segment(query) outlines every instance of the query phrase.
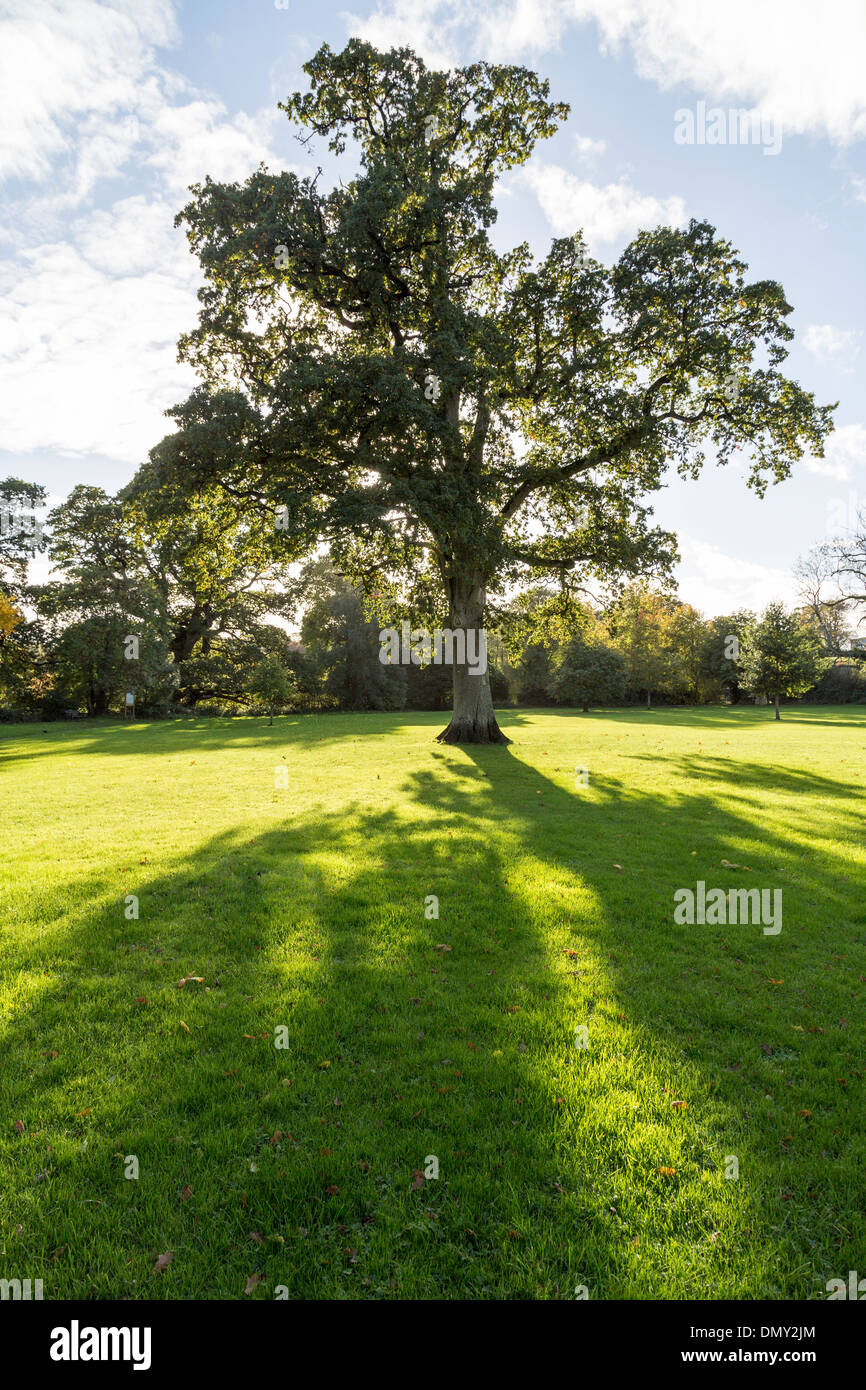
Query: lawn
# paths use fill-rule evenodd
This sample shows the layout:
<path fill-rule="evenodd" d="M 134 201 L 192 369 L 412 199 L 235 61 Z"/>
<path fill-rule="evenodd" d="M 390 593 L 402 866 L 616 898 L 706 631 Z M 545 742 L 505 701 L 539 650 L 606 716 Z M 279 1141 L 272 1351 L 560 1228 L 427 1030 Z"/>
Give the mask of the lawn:
<path fill-rule="evenodd" d="M 37 725 L 0 728 L 2 934 L 0 938 L 0 1277 L 43 1279 L 44 1298 L 390 1298 L 574 1298 L 582 1285 L 591 1299 L 826 1299 L 826 1281 L 866 1267 L 866 1152 L 863 1089 L 866 977 L 866 709 L 804 709 L 711 709 L 503 712 L 510 748 L 436 745 L 443 714 L 362 714 L 135 724 Z M 783 889 L 783 928 L 676 924 L 673 893 L 700 880 L 710 887 Z"/>

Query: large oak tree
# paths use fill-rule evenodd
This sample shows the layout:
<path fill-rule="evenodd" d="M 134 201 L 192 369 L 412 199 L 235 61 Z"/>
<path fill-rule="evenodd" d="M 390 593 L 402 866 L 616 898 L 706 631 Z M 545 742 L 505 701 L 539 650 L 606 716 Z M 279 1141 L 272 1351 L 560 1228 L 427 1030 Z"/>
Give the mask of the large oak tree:
<path fill-rule="evenodd" d="M 257 170 L 242 186 L 203 182 L 179 217 L 205 274 L 199 325 L 181 340 L 181 356 L 196 366 L 203 384 L 180 412 L 189 447 L 189 477 L 204 487 L 214 477 L 243 504 L 287 508 L 291 544 L 327 540 L 342 568 L 386 602 L 398 595 L 414 618 L 468 630 L 493 623 L 513 586 L 554 578 L 570 591 L 592 581 L 664 575 L 675 556 L 674 538 L 653 526 L 646 497 L 660 487 L 667 466 L 696 477 L 708 453 L 724 465 L 738 449 L 750 460 L 749 484 L 760 493 L 807 450 L 820 455 L 832 412 L 778 370 L 788 350 L 790 306 L 776 281 L 746 281 L 747 265 L 707 222 L 642 231 L 609 269 L 589 257 L 580 233 L 556 239 L 538 264 L 526 244 L 501 253 L 491 243 L 496 180 L 529 158 L 537 141 L 551 136 L 569 108 L 550 100 L 548 84 L 526 68 L 478 63 L 450 72 L 432 71 L 408 48 L 382 53 L 354 39 L 337 55 L 325 45 L 306 66 L 311 90 L 291 96 L 283 108 L 312 142 L 321 137 L 346 167 L 346 179 L 325 190 L 321 176 Z M 455 661 L 453 719 L 440 739 L 505 742 L 494 715 L 488 680 Z"/>

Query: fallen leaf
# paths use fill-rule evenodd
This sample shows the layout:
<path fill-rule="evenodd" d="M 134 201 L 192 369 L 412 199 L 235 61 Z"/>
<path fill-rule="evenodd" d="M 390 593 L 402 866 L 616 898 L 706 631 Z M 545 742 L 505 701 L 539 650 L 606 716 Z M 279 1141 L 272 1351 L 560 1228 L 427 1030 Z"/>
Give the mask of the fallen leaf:
<path fill-rule="evenodd" d="M 262 1278 L 258 1273 L 254 1273 L 247 1278 L 244 1294 L 247 1295 L 251 1294 L 259 1284 L 263 1282 Z"/>
<path fill-rule="evenodd" d="M 192 1189 L 187 1185 L 182 1191 L 181 1196 L 184 1201 L 188 1200 L 192 1193 Z"/>
<path fill-rule="evenodd" d="M 187 1024 L 181 1019 L 179 1021 L 181 1026 L 187 1033 L 191 1033 L 191 1030 Z"/>
<path fill-rule="evenodd" d="M 152 1269 L 152 1274 L 163 1274 L 173 1259 L 173 1252 L 170 1251 L 159 1255 Z"/>

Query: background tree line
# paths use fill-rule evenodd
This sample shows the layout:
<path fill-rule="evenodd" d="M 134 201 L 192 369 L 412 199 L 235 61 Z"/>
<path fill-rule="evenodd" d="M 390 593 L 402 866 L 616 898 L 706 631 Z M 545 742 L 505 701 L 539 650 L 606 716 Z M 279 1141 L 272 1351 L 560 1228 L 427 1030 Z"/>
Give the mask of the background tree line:
<path fill-rule="evenodd" d="M 45 491 L 11 478 L 0 485 L 4 511 L 0 552 L 0 717 L 7 719 L 119 713 L 126 690 L 135 691 L 137 712 L 150 717 L 182 712 L 217 713 L 268 711 L 448 709 L 452 701 L 452 670 L 445 665 L 386 666 L 379 659 L 382 590 L 370 595 L 342 575 L 327 552 L 301 563 L 288 559 L 272 515 L 241 512 L 230 495 L 214 488 L 195 500 L 175 492 L 161 446 L 117 498 L 95 487 L 77 486 L 41 527 L 34 520 Z M 771 603 L 762 615 L 744 610 L 709 619 L 672 594 L 646 583 L 630 582 L 605 606 L 565 599 L 554 587 L 537 583 L 500 606 L 489 642 L 490 683 L 495 704 L 589 706 L 810 698 L 820 702 L 866 701 L 865 646 L 856 634 L 866 571 L 866 526 L 860 536 L 817 548 L 799 567 L 804 602 L 792 612 Z M 30 561 L 44 551 L 53 567 L 47 583 L 29 581 Z"/>

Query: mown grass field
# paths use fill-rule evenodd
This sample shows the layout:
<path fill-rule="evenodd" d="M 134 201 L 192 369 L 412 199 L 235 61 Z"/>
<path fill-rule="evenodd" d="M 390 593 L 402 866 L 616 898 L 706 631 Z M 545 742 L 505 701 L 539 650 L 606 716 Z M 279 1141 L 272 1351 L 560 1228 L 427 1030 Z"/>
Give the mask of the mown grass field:
<path fill-rule="evenodd" d="M 2 934 L 0 938 L 0 1277 L 43 1279 L 44 1298 L 273 1299 L 281 1285 L 292 1298 L 572 1298 L 582 1284 L 591 1299 L 826 1299 L 826 1280 L 866 1269 L 866 1152 L 863 1087 L 866 983 L 866 710 L 759 709 L 518 713 L 501 715 L 511 748 L 438 747 L 443 715 L 362 715 L 135 724 L 0 728 Z M 784 927 L 675 925 L 673 892 L 703 879 L 709 887 L 782 888 Z M 428 895 L 439 897 L 439 920 L 424 916 Z M 139 898 L 139 919 L 125 917 L 127 896 Z M 739 1159 L 739 1179 L 724 1176 L 729 1157 Z"/>

